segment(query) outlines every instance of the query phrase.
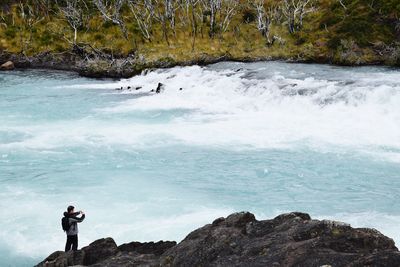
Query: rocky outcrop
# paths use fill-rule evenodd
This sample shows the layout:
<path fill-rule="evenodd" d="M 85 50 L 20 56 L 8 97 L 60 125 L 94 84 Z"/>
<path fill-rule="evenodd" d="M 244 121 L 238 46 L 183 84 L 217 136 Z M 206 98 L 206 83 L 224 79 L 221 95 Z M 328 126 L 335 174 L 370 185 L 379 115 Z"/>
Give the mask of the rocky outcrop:
<path fill-rule="evenodd" d="M 100 239 L 95 241 L 88 246 L 83 248 L 82 247 L 83 256 L 84 254 L 83 261 L 83 265 L 89 266 L 103 261 L 118 254 L 119 250 L 116 244 L 112 238 L 107 238 L 103 239 Z"/>
<path fill-rule="evenodd" d="M 0 70 L 13 70 L 15 67 L 13 62 L 12 61 L 8 61 L 6 62 L 0 66 Z"/>
<path fill-rule="evenodd" d="M 69 266 L 78 265 L 99 267 L 104 266 L 238 266 L 305 266 L 309 267 L 318 266 L 377 266 L 396 267 L 400 266 L 400 254 L 393 241 L 376 230 L 363 228 L 353 228 L 347 224 L 339 222 L 322 220 L 312 220 L 308 214 L 296 212 L 281 215 L 271 220 L 258 221 L 253 214 L 246 212 L 232 214 L 225 218 L 218 218 L 214 222 L 194 231 L 178 244 L 171 242 L 144 243 L 134 242 L 117 246 L 111 238 L 101 239 L 76 252 L 56 252 L 52 254 L 37 266 Z"/>
<path fill-rule="evenodd" d="M 369 262 L 370 266 L 400 266 L 400 255 L 392 240 L 384 236 L 374 229 L 355 229 L 346 224 L 337 222 L 312 220 L 308 214 L 300 213 L 291 213 L 281 215 L 272 220 L 257 221 L 251 213 L 237 213 L 214 221 L 211 225 L 207 225 L 191 233 L 178 245 L 167 252 L 162 259 L 163 265 L 178 266 L 320 266 L 326 265 L 337 266 L 359 266 L 360 262 Z"/>
<path fill-rule="evenodd" d="M 66 253 L 61 251 L 56 251 L 49 256 L 42 262 L 37 265 L 39 267 L 49 267 L 80 266 L 93 266 L 97 267 L 102 266 L 158 266 L 160 261 L 160 256 L 167 250 L 176 245 L 176 242 L 170 241 L 160 241 L 156 243 L 152 242 L 147 243 L 133 242 L 121 245 L 118 248 L 113 238 L 104 238 L 95 241 L 82 249 L 77 251 L 70 251 Z"/>

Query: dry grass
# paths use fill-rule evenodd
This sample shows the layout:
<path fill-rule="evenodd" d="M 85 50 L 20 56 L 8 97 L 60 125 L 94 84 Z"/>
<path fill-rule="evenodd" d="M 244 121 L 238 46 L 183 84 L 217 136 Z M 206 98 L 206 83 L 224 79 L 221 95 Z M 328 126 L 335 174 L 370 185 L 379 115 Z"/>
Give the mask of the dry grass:
<path fill-rule="evenodd" d="M 88 43 L 97 48 L 117 56 L 125 56 L 134 52 L 141 55 L 148 61 L 155 61 L 165 58 L 169 58 L 175 61 L 188 61 L 205 54 L 216 57 L 229 54 L 232 58 L 290 58 L 308 60 L 313 60 L 321 58 L 335 58 L 339 61 L 342 47 L 340 42 L 343 38 L 347 38 L 345 34 L 339 36 L 336 32 L 343 27 L 343 20 L 340 14 L 331 14 L 336 5 L 330 0 L 320 0 L 320 5 L 317 11 L 308 16 L 301 31 L 293 35 L 289 34 L 287 27 L 284 23 L 274 23 L 271 28 L 271 36 L 279 36 L 281 40 L 275 42 L 273 46 L 266 45 L 266 41 L 257 30 L 254 24 L 243 23 L 242 16 L 240 12 L 235 16 L 228 31 L 222 34 L 218 34 L 213 38 L 209 38 L 207 25 L 197 34 L 194 42 L 189 26 L 178 25 L 175 35 L 171 30 L 168 35 L 169 46 L 162 34 L 161 25 L 154 25 L 152 42 L 143 40 L 132 18 L 126 14 L 125 18 L 129 35 L 126 40 L 117 26 L 105 23 L 99 14 L 90 17 L 87 28 L 79 30 L 77 42 Z M 15 5 L 10 13 L 2 16 L 5 21 L 0 21 L 0 49 L 15 53 L 24 53 L 28 55 L 32 55 L 47 51 L 52 52 L 61 52 L 71 49 L 71 44 L 68 40 L 72 40 L 73 33 L 65 20 L 57 16 L 46 17 L 37 23 L 30 29 L 22 18 Z M 393 36 L 388 33 L 388 26 L 371 22 L 374 39 L 368 40 L 369 43 L 393 41 Z M 376 56 L 370 47 L 362 47 L 362 60 L 368 62 L 376 61 Z M 323 24 L 336 19 L 340 22 L 327 26 Z M 332 47 L 336 37 L 336 47 Z"/>

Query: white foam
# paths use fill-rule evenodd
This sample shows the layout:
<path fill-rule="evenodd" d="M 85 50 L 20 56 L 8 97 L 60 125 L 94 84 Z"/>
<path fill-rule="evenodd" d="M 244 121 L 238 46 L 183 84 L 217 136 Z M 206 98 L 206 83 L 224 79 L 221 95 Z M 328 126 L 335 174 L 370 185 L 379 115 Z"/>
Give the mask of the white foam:
<path fill-rule="evenodd" d="M 335 149 L 346 147 L 360 151 L 367 151 L 380 157 L 383 152 L 382 147 L 400 150 L 400 84 L 393 79 L 400 80 L 400 72 L 355 72 L 341 73 L 341 79 L 329 80 L 314 73 L 294 77 L 282 72 L 272 72 L 264 78 L 248 78 L 241 72 L 236 73 L 228 70 L 218 71 L 195 66 L 155 71 L 148 74 L 110 83 L 74 85 L 68 87 L 82 88 L 111 89 L 121 86 L 142 86 L 142 90 L 126 92 L 139 97 L 120 102 L 113 106 L 95 110 L 97 115 L 73 121 L 62 121 L 39 125 L 13 126 L 12 130 L 29 133 L 31 137 L 22 141 L 0 145 L 1 148 L 21 147 L 35 149 L 57 148 L 67 145 L 105 145 L 122 144 L 135 146 L 164 145 L 179 142 L 194 145 L 265 148 L 288 147 L 306 145 L 314 149 L 330 147 Z M 134 116 L 143 113 L 143 121 L 105 122 L 101 116 L 113 116 L 117 118 L 125 114 Z M 159 81 L 165 84 L 165 91 L 161 94 L 142 95 L 156 87 Z M 145 118 L 156 118 L 180 110 L 181 114 L 174 115 L 169 119 L 148 123 Z M 399 153 L 393 152 L 385 155 L 395 161 Z M 352 80 L 347 84 L 342 81 Z"/>

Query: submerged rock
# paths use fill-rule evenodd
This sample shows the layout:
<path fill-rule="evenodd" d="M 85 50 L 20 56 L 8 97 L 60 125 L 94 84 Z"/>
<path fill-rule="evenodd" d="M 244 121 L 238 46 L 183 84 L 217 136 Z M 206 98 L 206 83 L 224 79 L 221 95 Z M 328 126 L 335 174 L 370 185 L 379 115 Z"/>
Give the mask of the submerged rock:
<path fill-rule="evenodd" d="M 158 83 L 158 85 L 156 89 L 156 90 L 157 95 L 158 93 L 162 93 L 161 92 L 164 88 L 164 84 L 160 83 Z"/>
<path fill-rule="evenodd" d="M 323 220 L 312 220 L 308 214 L 297 212 L 282 214 L 271 220 L 258 221 L 253 214 L 246 212 L 232 214 L 225 218 L 221 217 L 206 225 L 190 233 L 184 240 L 179 243 L 169 241 L 151 242 L 147 243 L 133 242 L 117 246 L 111 238 L 101 239 L 76 252 L 56 252 L 52 254 L 37 266 L 71 266 L 75 265 L 90 266 L 216 266 L 334 266 L 379 266 L 396 267 L 400 266 L 400 254 L 393 241 L 376 230 L 364 228 L 353 228 L 347 224 L 339 222 Z"/>
<path fill-rule="evenodd" d="M 13 62 L 12 61 L 8 61 L 6 62 L 0 66 L 0 70 L 13 70 L 15 67 Z"/>

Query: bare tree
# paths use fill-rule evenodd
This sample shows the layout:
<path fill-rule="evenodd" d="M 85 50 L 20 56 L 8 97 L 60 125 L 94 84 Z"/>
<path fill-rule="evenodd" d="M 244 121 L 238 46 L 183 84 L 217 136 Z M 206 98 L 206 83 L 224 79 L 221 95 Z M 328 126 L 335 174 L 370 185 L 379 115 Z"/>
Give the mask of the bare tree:
<path fill-rule="evenodd" d="M 222 3 L 221 9 L 220 28 L 222 32 L 226 32 L 227 31 L 232 19 L 236 12 L 237 8 L 239 4 L 239 0 L 224 0 Z"/>
<path fill-rule="evenodd" d="M 206 13 L 209 18 L 209 36 L 214 37 L 218 30 L 221 32 L 226 32 L 240 2 L 239 0 L 202 0 L 202 4 Z M 217 24 L 220 27 L 217 30 Z"/>
<path fill-rule="evenodd" d="M 198 26 L 201 22 L 201 21 L 203 14 L 202 4 L 202 0 L 180 0 L 182 1 L 177 1 L 177 8 L 180 9 L 180 12 L 177 12 L 180 24 L 184 28 L 188 26 L 190 27 L 190 35 L 192 38 L 192 51 L 194 48 L 198 31 Z"/>
<path fill-rule="evenodd" d="M 338 0 L 338 1 L 343 8 L 346 9 L 347 9 L 346 5 L 344 4 L 343 0 Z"/>
<path fill-rule="evenodd" d="M 253 1 L 249 1 L 251 7 L 256 11 L 256 15 L 257 29 L 259 30 L 263 37 L 267 38 L 267 43 L 270 44 L 271 42 L 269 37 L 270 33 L 271 18 L 267 13 L 264 4 L 265 0 L 259 0 Z"/>
<path fill-rule="evenodd" d="M 132 13 L 136 21 L 140 31 L 142 35 L 146 40 L 151 41 L 152 35 L 153 16 L 154 12 L 154 8 L 153 4 L 151 0 L 145 0 L 141 1 L 129 0 L 129 6 Z"/>
<path fill-rule="evenodd" d="M 188 3 L 189 8 L 190 12 L 190 17 L 188 17 L 189 21 L 190 21 L 191 27 L 192 42 L 191 47 L 192 45 L 192 50 L 194 50 L 197 36 L 198 32 L 198 27 L 199 23 L 201 23 L 201 27 L 200 31 L 202 34 L 203 16 L 203 5 L 201 5 L 201 0 L 186 0 Z"/>
<path fill-rule="evenodd" d="M 81 2 L 84 6 L 86 2 L 79 0 L 67 0 L 65 1 L 66 5 L 65 7 L 60 7 L 60 11 L 64 16 L 69 25 L 72 29 L 74 33 L 73 41 L 69 43 L 72 43 L 74 47 L 76 46 L 78 34 L 78 30 L 82 27 L 84 23 L 83 12 L 81 5 L 80 7 Z M 66 40 L 68 40 L 67 37 Z"/>
<path fill-rule="evenodd" d="M 142 33 L 145 38 L 150 40 L 150 32 L 151 26 L 153 22 L 159 22 L 162 27 L 163 36 L 169 46 L 168 32 L 168 28 L 167 24 L 169 12 L 168 7 L 168 0 L 129 0 L 130 8 L 135 18 Z"/>
<path fill-rule="evenodd" d="M 37 10 L 34 7 L 34 6 L 27 3 L 20 2 L 19 5 L 20 14 L 25 28 L 29 33 L 29 37 L 28 42 L 30 43 L 32 40 L 32 34 L 34 26 L 42 21 L 44 18 L 37 14 Z"/>
<path fill-rule="evenodd" d="M 7 22 L 4 16 L 3 10 L 1 10 L 0 17 L 0 25 L 4 26 L 5 28 L 9 27 L 7 25 Z"/>
<path fill-rule="evenodd" d="M 177 1 L 175 0 L 164 0 L 164 14 L 165 18 L 169 21 L 170 27 L 173 31 L 175 35 L 176 31 L 175 30 L 176 19 L 175 15 L 177 8 L 178 10 L 179 5 L 177 5 Z"/>
<path fill-rule="evenodd" d="M 210 18 L 209 34 L 212 38 L 215 35 L 216 31 L 216 25 L 217 15 L 218 13 L 221 9 L 222 4 L 222 0 L 203 0 L 203 5 L 206 12 L 208 12 L 208 14 Z"/>
<path fill-rule="evenodd" d="M 183 27 L 187 26 L 190 20 L 191 13 L 190 10 L 190 1 L 192 0 L 182 0 L 177 2 L 179 10 L 181 11 L 177 13 L 179 20 L 179 21 Z"/>
<path fill-rule="evenodd" d="M 34 6 L 36 10 L 41 12 L 42 13 L 47 17 L 49 17 L 50 13 L 48 13 L 52 10 L 51 6 L 53 1 L 49 0 L 31 0 L 31 1 L 32 6 Z"/>
<path fill-rule="evenodd" d="M 94 3 L 102 15 L 105 20 L 110 21 L 114 24 L 119 26 L 119 27 L 125 38 L 126 40 L 128 37 L 128 35 L 126 27 L 124 22 L 122 18 L 121 17 L 121 11 L 123 6 L 125 2 L 125 0 L 93 0 Z"/>
<path fill-rule="evenodd" d="M 179 6 L 174 3 L 177 1 L 173 0 L 152 0 L 154 1 L 153 8 L 153 15 L 154 19 L 160 23 L 162 27 L 163 36 L 168 45 L 170 45 L 169 40 L 168 34 L 169 30 L 168 25 L 168 21 L 170 27 L 174 32 L 175 35 L 175 12 L 176 10 Z"/>
<path fill-rule="evenodd" d="M 301 29 L 303 25 L 303 19 L 305 15 L 315 10 L 313 6 L 307 7 L 311 4 L 312 0 L 285 0 L 283 1 L 282 12 L 283 14 L 287 20 L 289 32 L 292 34 Z"/>

